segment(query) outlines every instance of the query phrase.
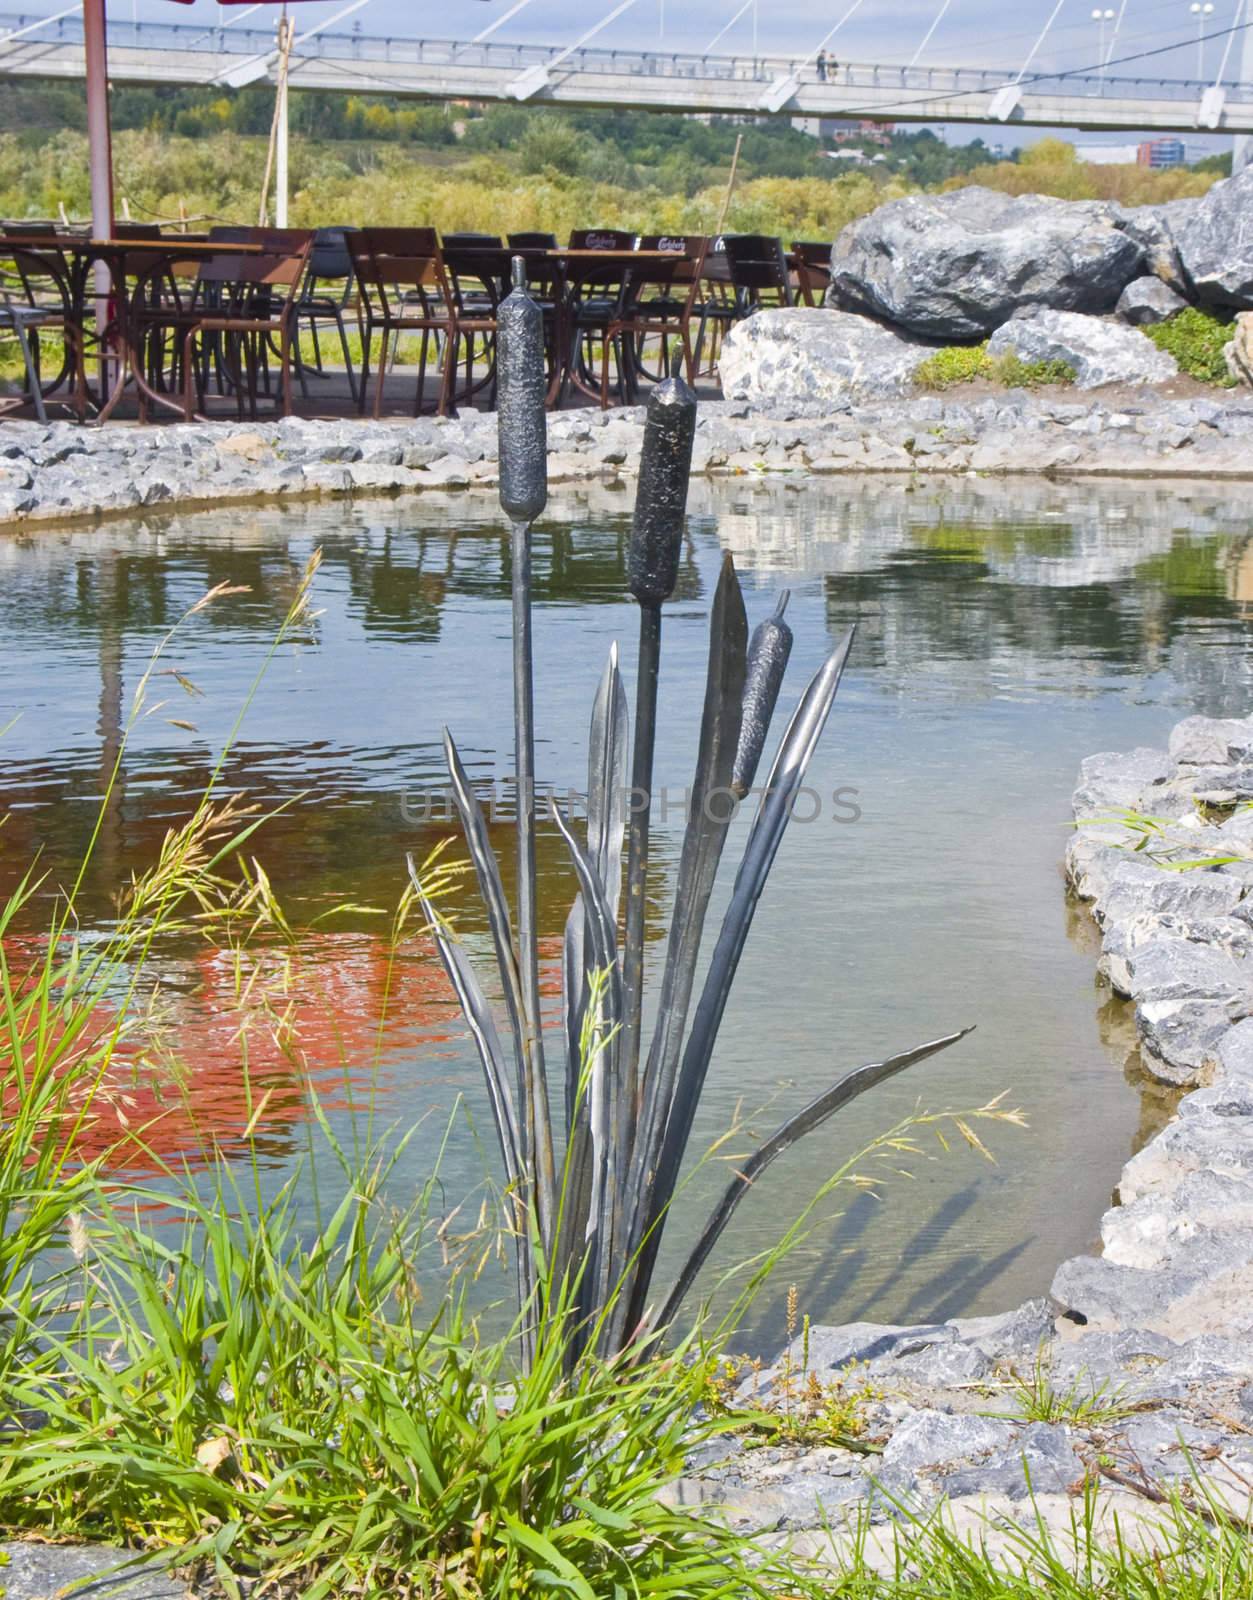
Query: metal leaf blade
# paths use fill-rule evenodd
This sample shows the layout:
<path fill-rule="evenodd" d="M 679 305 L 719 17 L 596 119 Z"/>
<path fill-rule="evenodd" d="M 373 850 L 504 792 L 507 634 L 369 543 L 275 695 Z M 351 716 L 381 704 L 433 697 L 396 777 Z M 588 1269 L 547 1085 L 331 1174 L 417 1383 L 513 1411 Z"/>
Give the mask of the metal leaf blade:
<path fill-rule="evenodd" d="M 680 1067 L 644 1229 L 631 1312 L 641 1315 L 668 1209 L 675 1188 L 718 1031 L 759 898 L 789 819 L 792 803 L 830 711 L 855 636 L 851 629 L 812 679 L 780 743 L 761 808 L 753 824 L 710 963 Z"/>
<path fill-rule="evenodd" d="M 965 1038 L 974 1029 L 966 1028 L 877 1062 L 855 1068 L 780 1126 L 738 1170 L 707 1222 L 660 1312 L 658 1326 L 669 1324 L 738 1205 L 753 1184 L 785 1151 L 866 1091 Z"/>
<path fill-rule="evenodd" d="M 735 802 L 731 786 L 740 733 L 746 672 L 747 620 L 739 582 L 729 553 L 724 559 L 710 619 L 710 638 L 705 697 L 696 771 L 680 863 L 655 1028 L 642 1085 L 643 1106 L 636 1134 L 630 1193 L 637 1220 L 635 1243 L 639 1243 L 639 1223 L 647 1214 L 647 1195 L 656 1167 L 672 1095 L 706 915 Z"/>
<path fill-rule="evenodd" d="M 482 809 L 472 788 L 451 733 L 444 729 L 445 755 L 453 794 L 481 896 L 486 910 L 505 1002 L 513 1035 L 520 1094 L 526 1105 L 524 1015 L 520 972 L 506 897 Z"/>
<path fill-rule="evenodd" d="M 520 1183 L 524 1169 L 515 1107 L 509 1085 L 507 1061 L 485 994 L 464 951 L 448 934 L 432 904 L 423 892 L 413 859 L 408 857 L 408 868 L 417 898 L 433 935 L 442 961 L 472 1035 L 482 1064 L 508 1182 L 515 1186 Z"/>

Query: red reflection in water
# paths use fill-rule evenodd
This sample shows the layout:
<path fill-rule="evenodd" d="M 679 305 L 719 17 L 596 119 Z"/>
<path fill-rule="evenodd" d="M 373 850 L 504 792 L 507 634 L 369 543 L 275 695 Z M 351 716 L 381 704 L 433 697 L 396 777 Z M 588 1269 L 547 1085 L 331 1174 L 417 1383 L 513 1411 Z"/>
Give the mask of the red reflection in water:
<path fill-rule="evenodd" d="M 251 1142 L 264 1154 L 280 1156 L 292 1150 L 298 1126 L 308 1114 L 311 1087 L 328 1110 L 347 1107 L 369 1093 L 397 1091 L 394 1063 L 421 1055 L 432 1066 L 466 1036 L 457 1002 L 430 938 L 423 936 L 395 949 L 377 934 L 324 932 L 305 935 L 292 947 L 257 949 L 243 955 L 207 947 L 189 957 L 161 962 L 161 986 L 149 1012 L 122 1028 L 121 1000 L 96 1002 L 77 1028 L 57 1071 L 86 1077 L 70 1090 L 67 1115 L 88 1109 L 73 1144 L 81 1157 L 106 1155 L 112 1168 L 151 1173 L 170 1163 L 201 1165 L 215 1148 L 229 1152 Z M 46 946 L 43 939 L 14 937 L 4 942 L 4 954 L 17 985 L 31 981 L 43 964 Z M 560 994 L 560 939 L 544 941 L 542 991 L 549 998 Z M 116 1033 L 118 1037 L 93 1096 L 85 1068 Z M 407 1091 L 440 1083 L 438 1072 L 413 1073 L 407 1065 L 402 1085 Z M 29 1067 L 38 1019 L 33 1017 L 23 1045 Z"/>

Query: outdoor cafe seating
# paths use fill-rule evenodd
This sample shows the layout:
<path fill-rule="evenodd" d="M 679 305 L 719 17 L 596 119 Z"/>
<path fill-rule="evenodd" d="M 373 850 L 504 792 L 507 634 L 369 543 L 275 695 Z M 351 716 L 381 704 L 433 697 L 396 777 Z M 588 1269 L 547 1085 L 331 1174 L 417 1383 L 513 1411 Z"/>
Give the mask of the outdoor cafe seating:
<path fill-rule="evenodd" d="M 752 235 L 637 235 L 617 228 L 575 229 L 564 247 L 548 232 L 438 232 L 433 228 L 328 226 L 315 230 L 218 225 L 201 234 L 167 231 L 155 222 L 118 222 L 107 241 L 43 219 L 0 222 L 0 336 L 17 343 L 23 372 L 15 391 L 0 397 L 0 415 L 27 409 L 42 421 L 53 405 L 85 421 L 104 421 L 132 401 L 139 420 L 290 413 L 296 403 L 341 414 L 345 406 L 378 418 L 405 394 L 404 409 L 448 414 L 465 405 L 494 406 L 499 305 L 511 288 L 512 259 L 522 256 L 530 291 L 543 311 L 550 405 L 635 403 L 680 360 L 690 382 L 713 372 L 721 339 L 732 324 L 767 307 L 821 304 L 829 278 L 829 244 Z"/>

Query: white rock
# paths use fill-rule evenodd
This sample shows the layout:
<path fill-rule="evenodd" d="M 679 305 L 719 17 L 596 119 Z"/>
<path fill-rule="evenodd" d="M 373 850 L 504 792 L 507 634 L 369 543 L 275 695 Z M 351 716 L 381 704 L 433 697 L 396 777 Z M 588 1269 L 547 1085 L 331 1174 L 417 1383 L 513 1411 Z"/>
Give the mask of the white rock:
<path fill-rule="evenodd" d="M 990 355 L 1015 353 L 1025 362 L 1064 361 L 1074 369 L 1076 385 L 1085 389 L 1113 383 L 1160 383 L 1177 376 L 1179 367 L 1172 356 L 1156 347 L 1145 335 L 1127 325 L 1075 312 L 1041 310 L 1017 316 L 997 329 L 988 343 Z"/>
<path fill-rule="evenodd" d="M 727 334 L 718 363 L 725 396 L 730 400 L 744 400 L 755 406 L 828 404 L 861 397 L 902 395 L 910 392 L 914 371 L 931 352 L 930 347 L 857 314 L 814 308 L 763 310 L 735 325 Z"/>

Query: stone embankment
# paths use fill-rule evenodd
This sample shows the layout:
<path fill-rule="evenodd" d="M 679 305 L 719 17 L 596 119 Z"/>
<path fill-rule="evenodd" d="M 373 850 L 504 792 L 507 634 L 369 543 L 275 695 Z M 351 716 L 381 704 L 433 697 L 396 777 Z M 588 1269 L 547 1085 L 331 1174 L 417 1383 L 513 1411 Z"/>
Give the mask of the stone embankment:
<path fill-rule="evenodd" d="M 1174 728 L 1168 749 L 1093 756 L 1082 764 L 1066 870 L 1075 893 L 1087 903 L 1102 935 L 1101 974 L 1134 1003 L 1146 1072 L 1183 1094 L 1174 1117 L 1121 1171 L 1116 1204 L 1101 1221 L 1102 1252 L 1062 1263 L 1049 1294 L 1003 1315 L 905 1327 L 860 1324 L 810 1330 L 807 1367 L 800 1337 L 776 1366 L 749 1381 L 748 1392 L 768 1397 L 790 1382 L 800 1410 L 808 1378 L 865 1394 L 862 1441 L 873 1455 L 837 1446 L 737 1448 L 684 1483 L 688 1498 L 719 1503 L 743 1526 L 793 1538 L 815 1555 L 829 1550 L 850 1512 L 882 1524 L 877 1547 L 888 1550 L 899 1507 L 926 1513 L 942 1505 L 949 1524 L 1012 1551 L 1015 1533 L 1050 1527 L 1064 1542 L 1085 1489 L 1094 1492 L 1097 1536 L 1160 1536 L 1160 1496 L 1200 1479 L 1237 1515 L 1247 1514 L 1253 1486 L 1253 808 L 1253 719 L 1221 721 L 1193 717 Z M 1157 820 L 1128 827 L 1126 811 Z"/>
<path fill-rule="evenodd" d="M 857 405 L 813 391 L 806 403 L 760 412 L 743 403 L 713 402 L 701 406 L 693 460 L 696 473 L 712 475 L 775 473 L 803 477 L 845 472 L 1150 475 L 1212 479 L 1253 477 L 1253 397 L 1236 392 L 1174 400 L 1129 389 L 1096 401 L 1014 390 L 971 399 L 929 395 Z M 269 424 L 215 424 L 94 430 L 63 423 L 8 422 L 0 426 L 0 527 L 123 513 L 156 506 L 172 508 L 303 497 L 388 494 L 493 486 L 497 480 L 496 417 L 475 412 L 462 418 L 373 423 L 292 419 Z M 569 412 L 550 419 L 550 481 L 613 480 L 633 474 L 639 458 L 644 409 Z"/>

